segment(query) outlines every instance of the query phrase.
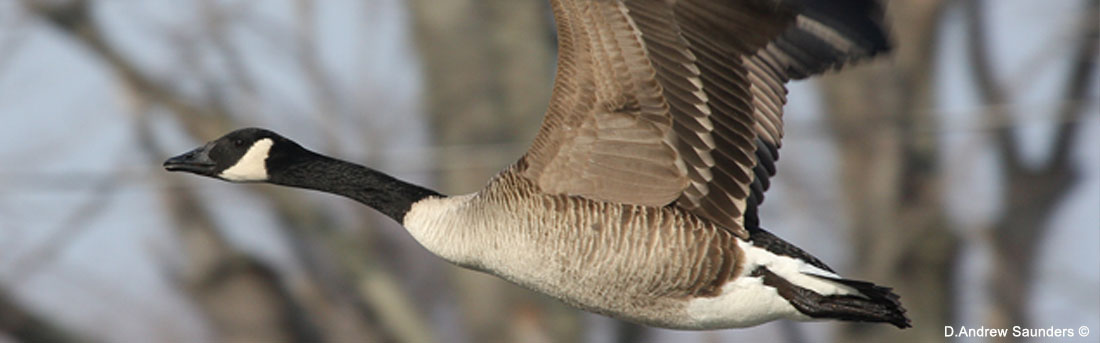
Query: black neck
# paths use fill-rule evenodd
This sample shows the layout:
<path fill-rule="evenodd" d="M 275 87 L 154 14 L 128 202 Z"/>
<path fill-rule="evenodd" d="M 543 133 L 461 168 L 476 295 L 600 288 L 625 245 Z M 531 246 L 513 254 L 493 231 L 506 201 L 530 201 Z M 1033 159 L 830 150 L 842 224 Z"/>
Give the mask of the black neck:
<path fill-rule="evenodd" d="M 367 167 L 308 152 L 308 156 L 273 164 L 269 162 L 269 168 L 272 172 L 269 176 L 270 183 L 293 187 L 311 189 L 341 195 L 355 200 L 373 208 L 401 223 L 413 203 L 430 196 L 442 196 L 435 191 L 411 184 Z"/>

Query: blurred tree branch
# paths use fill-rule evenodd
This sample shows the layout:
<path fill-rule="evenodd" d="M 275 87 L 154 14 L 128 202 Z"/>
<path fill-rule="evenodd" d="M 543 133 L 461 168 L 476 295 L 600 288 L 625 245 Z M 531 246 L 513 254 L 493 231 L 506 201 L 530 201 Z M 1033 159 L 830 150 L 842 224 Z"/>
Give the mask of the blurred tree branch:
<path fill-rule="evenodd" d="M 339 135 L 337 115 L 343 112 L 344 102 L 333 82 L 324 69 L 318 53 L 318 48 L 315 17 L 316 13 L 314 1 L 308 0 L 295 0 L 297 32 L 295 51 L 296 60 L 312 90 L 314 94 L 316 108 L 313 112 L 314 117 L 324 132 L 322 136 L 326 138 L 326 150 L 339 155 L 341 145 L 336 139 Z"/>
<path fill-rule="evenodd" d="M 4 34 L 0 35 L 0 74 L 4 73 L 12 60 L 12 56 L 17 52 L 24 41 L 25 36 L 23 33 L 25 25 L 22 25 L 23 20 L 18 20 L 18 22 L 5 29 Z"/>
<path fill-rule="evenodd" d="M 20 341 L 39 343 L 58 343 L 86 341 L 86 339 L 75 336 L 70 332 L 60 327 L 52 321 L 28 310 L 24 307 L 18 304 L 14 298 L 4 290 L 4 287 L 0 287 L 0 332 L 8 335 Z"/>
<path fill-rule="evenodd" d="M 899 45 L 892 65 L 882 62 L 824 80 L 831 130 L 836 136 L 855 249 L 853 259 L 862 263 L 856 275 L 897 286 L 918 328 L 901 332 L 905 341 L 941 340 L 936 324 L 954 322 L 955 281 L 959 240 L 943 207 L 941 144 L 927 130 L 944 127 L 933 113 L 932 86 L 942 13 L 948 0 L 891 3 Z M 378 250 L 365 250 L 363 240 L 329 228 L 337 225 L 331 210 L 304 202 L 299 193 L 264 187 L 247 187 L 269 200 L 298 259 L 302 260 L 310 280 L 292 280 L 258 258 L 249 256 L 228 242 L 197 193 L 168 177 L 155 180 L 177 191 L 164 196 L 192 268 L 178 283 L 193 297 L 225 340 L 433 341 L 433 335 L 406 293 L 411 287 L 437 291 L 435 283 L 399 286 L 388 271 L 404 263 L 377 259 Z M 551 64 L 543 11 L 531 2 L 414 1 L 420 42 L 430 84 L 430 105 L 436 132 L 444 144 L 518 142 L 511 153 L 496 153 L 490 159 L 455 153 L 439 157 L 443 164 L 478 166 L 443 176 L 444 189 L 459 190 L 479 185 L 502 165 L 498 156 L 520 153 L 544 108 L 550 73 L 538 74 Z M 1012 86 L 996 76 L 981 0 L 961 0 L 966 14 L 971 81 L 985 104 L 983 122 L 992 123 L 991 143 L 999 159 L 1004 202 L 991 229 L 995 255 L 990 276 L 994 306 L 989 319 L 994 328 L 1028 324 L 1027 311 L 1038 255 L 1051 216 L 1081 178 L 1073 160 L 1096 66 L 1098 0 L 1087 0 L 1067 72 L 1063 101 L 1053 111 L 1059 117 L 1040 164 L 1025 159 L 1021 146 L 1030 145 L 1017 133 Z M 167 108 L 188 134 L 201 140 L 215 137 L 237 126 L 242 119 L 241 99 L 226 99 L 223 86 L 256 99 L 257 88 L 239 48 L 224 31 L 236 22 L 214 1 L 203 1 L 213 51 L 228 63 L 228 85 L 207 84 L 209 99 L 196 99 L 151 74 L 111 45 L 88 12 L 94 1 L 22 1 L 25 7 L 83 46 L 120 80 L 133 99 L 141 144 L 151 162 L 166 156 L 150 129 L 149 113 Z M 475 342 L 529 339 L 576 340 L 575 311 L 487 276 L 466 271 L 456 271 L 461 303 Z M 335 115 L 349 110 L 338 84 L 326 72 L 317 50 L 313 1 L 297 0 L 296 35 L 289 36 L 294 60 L 317 105 L 309 110 L 320 118 L 328 150 L 341 149 L 330 134 L 338 127 Z M 0 332 L 47 332 L 55 329 L 48 319 L 33 315 L 10 301 L 0 288 Z M 897 334 L 891 328 L 850 325 L 838 333 L 839 340 L 884 340 Z M 634 341 L 647 329 L 624 323 L 617 328 L 619 341 Z M 70 218 L 84 218 L 103 204 L 89 204 L 72 213 Z M 856 135 L 853 128 L 866 128 L 869 121 L 880 125 Z M 233 330 L 267 327 L 254 335 Z M 57 241 L 72 240 L 71 235 L 60 235 Z"/>
<path fill-rule="evenodd" d="M 62 220 L 56 229 L 47 231 L 52 233 L 49 238 L 36 249 L 21 256 L 2 277 L 12 283 L 26 282 L 38 272 L 43 270 L 43 266 L 53 261 L 61 251 L 77 238 L 90 226 L 86 223 L 111 202 L 104 200 L 110 198 L 118 188 L 120 181 L 116 178 L 110 178 L 101 181 L 95 185 L 88 199 Z"/>
<path fill-rule="evenodd" d="M 270 199 L 297 254 L 305 263 L 307 272 L 315 278 L 288 288 L 282 285 L 287 281 L 265 272 L 259 260 L 244 257 L 222 240 L 212 221 L 199 214 L 205 213 L 196 197 L 185 189 L 173 195 L 175 212 L 189 220 L 200 218 L 201 223 L 192 223 L 191 227 L 199 227 L 203 233 L 188 240 L 201 242 L 194 253 L 215 255 L 221 266 L 245 265 L 250 268 L 209 268 L 206 273 L 221 270 L 236 270 L 242 272 L 240 283 L 230 283 L 225 287 L 252 283 L 252 287 L 263 286 L 272 291 L 271 304 L 283 309 L 302 308 L 310 312 L 310 316 L 297 316 L 298 320 L 317 319 L 324 336 L 335 341 L 362 341 L 367 329 L 378 334 L 382 341 L 424 341 L 425 326 L 414 325 L 412 330 L 395 324 L 400 321 L 388 319 L 389 313 L 400 312 L 374 306 L 380 303 L 393 305 L 401 303 L 379 301 L 378 297 L 404 297 L 397 288 L 385 293 L 361 293 L 342 274 L 353 275 L 356 279 L 384 277 L 374 273 L 338 265 L 337 260 L 368 260 L 364 252 L 344 249 L 340 253 L 350 253 L 356 256 L 338 259 L 328 256 L 326 250 L 316 244 L 338 239 L 325 237 L 336 233 L 332 231 L 297 229 L 329 226 L 331 222 L 318 208 L 303 205 L 292 193 L 268 188 L 254 188 Z M 120 78 L 142 108 L 152 104 L 161 105 L 175 113 L 177 119 L 192 136 L 208 138 L 220 135 L 237 126 L 229 110 L 219 103 L 200 104 L 154 80 L 108 44 L 88 13 L 90 3 L 82 0 L 58 3 L 23 0 L 25 8 L 43 18 L 63 32 L 69 34 L 103 61 Z M 220 309 L 233 310 L 220 301 L 207 302 L 212 307 L 208 313 L 216 317 Z M 156 146 L 155 141 L 145 132 L 145 147 Z M 371 318 L 380 319 L 386 326 L 375 327 L 369 323 Z M 154 161 L 165 154 L 159 148 L 151 151 Z M 416 322 L 418 318 L 405 316 L 401 322 Z M 241 257 L 247 259 L 243 265 L 238 262 Z M 371 301 L 364 302 L 358 297 L 366 297 Z M 293 330 L 299 334 L 309 330 Z M 299 339 L 314 340 L 299 335 Z M 214 280 L 228 280 L 221 276 Z M 347 310 L 355 308 L 358 314 Z M 308 327 L 309 323 L 295 326 Z M 295 299 L 285 298 L 292 295 Z"/>
<path fill-rule="evenodd" d="M 297 312 L 298 305 L 278 276 L 267 266 L 260 261 L 239 251 L 230 244 L 217 229 L 217 225 L 208 212 L 203 209 L 197 195 L 183 187 L 173 187 L 179 190 L 171 193 L 162 193 L 162 199 L 165 203 L 188 260 L 184 271 L 174 273 L 177 283 L 184 287 L 183 291 L 196 301 L 207 317 L 207 321 L 214 329 L 219 339 L 232 342 L 271 341 L 315 341 L 321 339 L 313 324 Z M 143 115 L 137 119 L 144 125 L 139 125 L 138 136 L 150 161 L 162 155 Z M 155 182 L 167 184 L 173 182 L 161 175 Z"/>
<path fill-rule="evenodd" d="M 224 133 L 230 119 L 226 110 L 219 107 L 203 108 L 176 95 L 174 91 L 148 77 L 109 44 L 92 20 L 88 11 L 92 3 L 87 0 L 72 0 L 59 3 L 53 1 L 21 0 L 28 10 L 44 19 L 62 32 L 72 35 L 77 41 L 89 49 L 131 88 L 139 91 L 154 102 L 164 105 L 174 112 L 179 114 L 180 123 L 185 126 L 186 130 L 200 137 L 213 137 Z"/>
<path fill-rule="evenodd" d="M 938 127 L 936 115 L 926 110 L 933 107 L 933 74 L 946 1 L 890 2 L 888 16 L 896 47 L 889 57 L 822 78 L 829 125 L 837 136 L 842 182 L 851 222 L 850 240 L 855 251 L 853 258 L 858 268 L 857 276 L 895 287 L 915 327 L 898 333 L 893 327 L 846 323 L 836 337 L 840 342 L 863 341 L 925 342 L 943 340 L 937 325 L 951 323 L 954 317 L 954 278 L 960 240 L 951 226 L 942 203 L 943 173 L 939 162 L 940 148 L 935 136 L 923 134 L 926 128 Z M 884 118 L 893 125 L 877 126 L 858 135 L 852 134 L 851 129 L 873 121 Z"/>
<path fill-rule="evenodd" d="M 279 318 L 286 318 L 287 314 L 283 312 L 251 312 L 249 316 L 227 316 L 218 314 L 231 313 L 239 308 L 229 308 L 228 302 L 220 301 L 251 293 L 261 297 L 256 303 L 277 303 L 290 301 L 275 298 L 273 291 L 279 288 L 277 281 L 263 275 L 257 278 L 244 273 L 236 274 L 242 279 L 224 277 L 214 278 L 215 272 L 223 270 L 240 256 L 221 236 L 213 222 L 201 207 L 198 201 L 190 192 L 182 191 L 175 197 L 165 197 L 184 240 L 183 246 L 188 249 L 188 255 L 191 259 L 189 266 L 192 273 L 185 273 L 183 282 L 191 296 L 196 298 L 223 339 L 235 341 L 273 338 L 286 327 Z M 89 16 L 89 1 L 73 1 L 57 4 L 29 0 L 23 2 L 27 9 L 45 19 L 63 32 L 69 33 L 104 60 L 122 79 L 128 90 L 146 97 L 152 101 L 162 103 L 182 114 L 199 114 L 204 110 L 172 96 L 171 92 L 145 76 L 140 71 L 107 43 Z M 219 291 L 241 284 L 253 286 L 251 291 L 238 291 L 227 297 Z M 152 147 L 157 146 L 151 137 L 144 135 L 142 140 L 147 144 L 142 145 L 151 156 L 159 155 L 160 151 L 151 151 Z M 184 123 L 192 123 L 191 130 L 212 131 L 214 127 L 202 124 L 203 120 L 191 120 Z M 233 324 L 256 325 L 267 330 L 234 330 Z M 223 298 L 215 301 L 203 301 L 219 295 Z M 230 279 L 235 282 L 214 282 L 205 280 L 225 281 Z"/>
<path fill-rule="evenodd" d="M 1080 180 L 1079 168 L 1071 163 L 1081 119 L 1085 114 L 1089 86 L 1094 82 L 1098 45 L 1098 29 L 1096 24 L 1100 19 L 1100 0 L 1084 0 L 1077 26 L 1077 38 L 1069 43 L 1075 44 L 1065 79 L 1064 102 L 1057 110 L 1058 121 L 1042 162 L 1030 163 L 1022 157 L 1023 138 L 1017 134 L 1014 126 L 1003 126 L 993 131 L 993 145 L 999 158 L 1003 203 L 991 229 L 994 255 L 989 284 L 992 288 L 992 307 L 989 313 L 989 326 L 994 327 L 1031 326 L 1028 309 L 1040 247 L 1049 229 L 1049 221 L 1057 208 Z M 1006 86 L 997 79 L 986 27 L 984 0 L 968 0 L 964 3 L 967 18 L 968 60 L 975 88 L 983 103 L 1004 103 L 1013 96 L 1006 91 Z M 1008 107 L 992 107 L 983 113 L 989 121 L 1015 117 Z M 1017 341 L 1016 337 L 1002 337 L 999 341 Z"/>
<path fill-rule="evenodd" d="M 466 193 L 479 187 L 491 176 L 519 156 L 536 131 L 548 99 L 552 82 L 553 44 L 546 1 L 479 0 L 414 0 L 409 3 L 417 47 L 426 75 L 426 100 L 435 144 L 448 146 L 510 142 L 524 142 L 507 147 L 507 154 L 468 153 L 439 155 L 431 157 L 443 166 L 474 165 L 478 168 L 449 169 L 439 174 L 440 190 L 446 193 Z M 577 313 L 555 300 L 534 293 L 487 274 L 448 267 L 450 279 L 457 291 L 464 327 L 469 329 L 470 339 L 477 342 L 503 342 L 548 339 L 552 341 L 575 341 L 579 339 Z M 497 156 L 509 156 L 502 160 Z"/>

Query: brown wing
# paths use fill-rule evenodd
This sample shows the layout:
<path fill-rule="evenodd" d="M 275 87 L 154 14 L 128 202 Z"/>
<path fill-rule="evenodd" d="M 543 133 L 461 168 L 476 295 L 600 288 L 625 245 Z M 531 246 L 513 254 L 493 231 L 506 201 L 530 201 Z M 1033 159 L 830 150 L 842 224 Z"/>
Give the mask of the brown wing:
<path fill-rule="evenodd" d="M 776 1 L 632 0 L 552 0 L 559 36 L 559 64 L 551 103 L 542 128 L 524 160 L 528 166 L 524 174 L 547 192 L 583 196 L 601 200 L 655 206 L 674 204 L 725 226 L 745 238 L 744 219 L 762 199 L 768 176 L 772 175 L 782 129 L 781 113 L 786 91 L 783 84 L 790 78 L 805 76 L 843 62 L 849 56 L 863 54 L 847 35 L 806 14 L 813 6 Z M 832 15 L 818 15 L 831 20 Z"/>

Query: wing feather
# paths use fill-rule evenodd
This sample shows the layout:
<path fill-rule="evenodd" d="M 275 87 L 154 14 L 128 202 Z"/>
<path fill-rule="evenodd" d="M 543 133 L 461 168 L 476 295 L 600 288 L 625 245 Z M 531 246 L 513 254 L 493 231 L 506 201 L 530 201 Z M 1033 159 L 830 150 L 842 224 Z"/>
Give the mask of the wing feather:
<path fill-rule="evenodd" d="M 852 59 L 870 55 L 888 48 L 880 26 L 882 9 L 873 0 L 724 0 L 551 0 L 559 36 L 558 72 L 552 98 L 542 128 L 524 159 L 524 175 L 537 183 L 545 192 L 583 196 L 600 200 L 651 206 L 677 205 L 747 238 L 745 224 L 756 225 L 756 210 L 774 174 L 782 134 L 782 108 L 786 101 L 785 82 L 841 66 Z"/>

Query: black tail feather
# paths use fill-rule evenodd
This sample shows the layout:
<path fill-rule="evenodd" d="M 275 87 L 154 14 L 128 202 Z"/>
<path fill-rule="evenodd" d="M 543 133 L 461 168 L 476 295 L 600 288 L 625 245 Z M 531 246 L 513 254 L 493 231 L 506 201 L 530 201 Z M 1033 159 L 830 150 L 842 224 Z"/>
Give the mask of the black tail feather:
<path fill-rule="evenodd" d="M 905 310 L 901 305 L 898 295 L 892 292 L 890 288 L 879 286 L 869 282 L 845 279 L 823 278 L 854 288 L 866 297 L 851 295 L 822 295 L 794 284 L 779 276 L 764 267 L 758 267 L 751 275 L 762 277 L 765 285 L 776 288 L 779 294 L 791 303 L 797 310 L 806 315 L 815 318 L 829 318 L 842 320 L 868 322 L 883 322 L 892 324 L 902 329 L 911 327 L 911 323 L 905 314 Z"/>

